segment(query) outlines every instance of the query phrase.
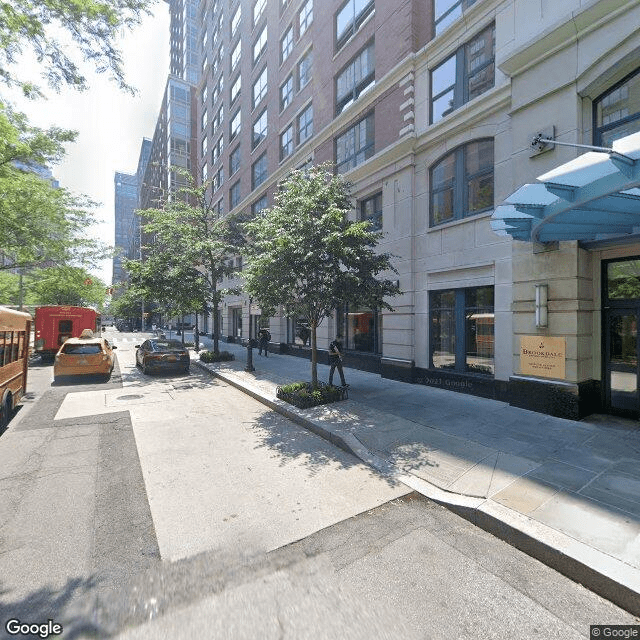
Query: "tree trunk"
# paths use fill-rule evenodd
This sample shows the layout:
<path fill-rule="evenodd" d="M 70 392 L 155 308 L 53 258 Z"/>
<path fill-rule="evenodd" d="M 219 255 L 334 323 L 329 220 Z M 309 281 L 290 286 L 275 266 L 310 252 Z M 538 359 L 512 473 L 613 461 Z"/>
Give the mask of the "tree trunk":
<path fill-rule="evenodd" d="M 311 369 L 312 379 L 311 381 L 313 389 L 317 389 L 318 385 L 317 368 L 317 325 L 314 323 L 310 323 L 311 333 Z"/>
<path fill-rule="evenodd" d="M 213 329 L 213 334 L 212 336 L 214 344 L 214 353 L 219 354 L 219 302 L 217 299 L 214 306 Z"/>

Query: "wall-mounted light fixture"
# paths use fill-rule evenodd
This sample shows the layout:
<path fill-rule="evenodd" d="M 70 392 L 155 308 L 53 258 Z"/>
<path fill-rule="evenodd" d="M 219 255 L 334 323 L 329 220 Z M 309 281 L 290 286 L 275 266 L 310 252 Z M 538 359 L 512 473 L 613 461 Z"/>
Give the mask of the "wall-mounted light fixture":
<path fill-rule="evenodd" d="M 535 323 L 537 328 L 548 327 L 548 285 L 544 284 L 535 284 Z"/>

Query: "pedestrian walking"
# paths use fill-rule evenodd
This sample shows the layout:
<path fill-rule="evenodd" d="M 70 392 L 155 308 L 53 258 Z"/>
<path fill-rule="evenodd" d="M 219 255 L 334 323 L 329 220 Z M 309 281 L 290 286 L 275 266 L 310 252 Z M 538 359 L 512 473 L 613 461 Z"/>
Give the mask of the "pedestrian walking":
<path fill-rule="evenodd" d="M 329 344 L 329 362 L 330 366 L 329 385 L 333 385 L 333 378 L 336 367 L 341 379 L 341 383 L 343 387 L 349 387 L 345 380 L 342 364 L 342 352 L 341 354 L 342 344 L 337 338 Z"/>
<path fill-rule="evenodd" d="M 259 345 L 259 355 L 263 355 L 262 354 L 263 349 L 265 357 L 268 357 L 268 345 L 271 340 L 271 335 L 267 328 L 263 328 L 258 331 Z"/>

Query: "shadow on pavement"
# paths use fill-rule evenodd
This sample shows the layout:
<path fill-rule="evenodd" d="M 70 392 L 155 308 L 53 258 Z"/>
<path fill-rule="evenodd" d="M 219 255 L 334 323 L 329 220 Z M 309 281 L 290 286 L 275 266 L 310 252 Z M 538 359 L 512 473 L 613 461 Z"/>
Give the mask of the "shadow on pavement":
<path fill-rule="evenodd" d="M 268 411 L 244 426 L 253 431 L 259 442 L 258 446 L 267 448 L 280 457 L 280 466 L 286 466 L 290 460 L 302 461 L 312 477 L 323 468 L 329 466 L 345 469 L 356 467 L 367 469 L 369 476 L 384 481 L 391 487 L 397 487 L 402 484 L 393 478 L 381 474 L 350 453 L 327 444 L 326 440 L 316 436 L 309 431 L 288 420 L 275 411 Z"/>
<path fill-rule="evenodd" d="M 9 635 L 6 627 L 8 620 L 18 620 L 23 624 L 46 625 L 49 619 L 54 624 L 61 624 L 63 628 L 62 635 L 54 635 L 50 637 L 62 637 L 66 640 L 73 640 L 81 638 L 111 638 L 114 634 L 92 618 L 91 610 L 85 604 L 93 599 L 89 596 L 99 585 L 99 580 L 95 577 L 69 579 L 63 587 L 57 590 L 49 587 L 43 587 L 30 593 L 24 597 L 13 601 L 8 598 L 9 593 L 0 586 L 0 638 L 3 640 L 15 637 L 32 638 L 45 637 L 38 634 L 27 634 Z"/>

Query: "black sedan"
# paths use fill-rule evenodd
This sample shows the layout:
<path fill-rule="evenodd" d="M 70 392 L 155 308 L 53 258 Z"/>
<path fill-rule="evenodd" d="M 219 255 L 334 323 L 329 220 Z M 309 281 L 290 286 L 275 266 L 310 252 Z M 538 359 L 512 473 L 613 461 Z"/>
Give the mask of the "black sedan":
<path fill-rule="evenodd" d="M 190 364 L 190 358 L 188 350 L 179 341 L 173 340 L 150 339 L 143 342 L 142 345 L 136 345 L 136 366 L 141 367 L 143 373 L 147 373 L 171 370 L 176 370 L 188 373 Z"/>

